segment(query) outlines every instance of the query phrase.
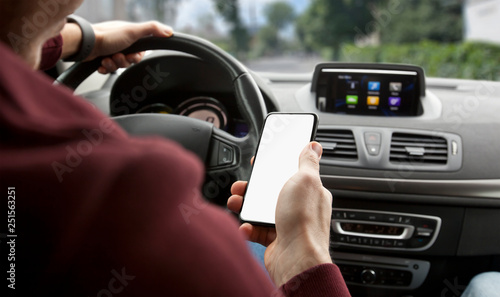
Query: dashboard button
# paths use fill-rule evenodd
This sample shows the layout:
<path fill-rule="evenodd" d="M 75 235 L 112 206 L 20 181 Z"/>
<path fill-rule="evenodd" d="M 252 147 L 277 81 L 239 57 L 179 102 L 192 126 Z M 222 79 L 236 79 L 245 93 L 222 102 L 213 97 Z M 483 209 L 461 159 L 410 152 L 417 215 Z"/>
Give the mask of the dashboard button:
<path fill-rule="evenodd" d="M 371 284 L 375 283 L 376 277 L 376 272 L 372 269 L 366 269 L 361 272 L 361 279 L 364 284 Z"/>
<path fill-rule="evenodd" d="M 423 237 L 430 237 L 433 231 L 433 230 L 428 228 L 424 228 L 418 227 L 417 230 L 417 235 Z"/>
<path fill-rule="evenodd" d="M 350 213 L 347 213 L 348 218 L 351 219 L 357 219 L 357 213 L 352 212 L 348 212 Z"/>
<path fill-rule="evenodd" d="M 380 146 L 381 144 L 381 137 L 382 139 L 381 133 L 371 132 L 366 132 L 365 135 L 365 143 L 368 145 L 376 145 Z"/>
<path fill-rule="evenodd" d="M 373 221 L 380 221 L 382 216 L 378 214 L 368 214 L 367 217 L 368 220 Z"/>
<path fill-rule="evenodd" d="M 337 219 L 343 218 L 342 213 L 343 212 L 338 211 L 334 211 L 333 213 L 333 217 Z"/>
<path fill-rule="evenodd" d="M 397 240 L 395 243 L 395 246 L 399 248 L 405 247 L 406 245 L 404 241 Z"/>
<path fill-rule="evenodd" d="M 403 219 L 402 223 L 407 224 L 411 224 L 412 219 L 409 217 L 403 217 Z"/>
<path fill-rule="evenodd" d="M 399 217 L 398 220 L 399 223 L 407 224 L 411 224 L 412 222 L 412 218 L 410 217 Z"/>
<path fill-rule="evenodd" d="M 381 142 L 381 137 L 382 139 L 381 133 L 371 132 L 366 132 L 364 136 L 365 136 L 365 143 L 369 154 L 373 156 L 377 156 L 380 154 Z"/>
<path fill-rule="evenodd" d="M 388 222 L 394 223 L 397 222 L 398 218 L 397 216 L 391 215 L 387 215 L 385 219 Z"/>
<path fill-rule="evenodd" d="M 369 154 L 373 156 L 378 156 L 380 153 L 380 147 L 381 149 L 380 145 L 367 145 L 367 149 Z"/>
<path fill-rule="evenodd" d="M 361 237 L 361 241 L 360 243 L 364 245 L 371 245 L 372 243 L 372 239 L 370 238 L 363 237 L 362 239 Z"/>
<path fill-rule="evenodd" d="M 383 240 L 382 245 L 385 247 L 394 247 L 395 243 L 394 245 L 394 240 Z"/>

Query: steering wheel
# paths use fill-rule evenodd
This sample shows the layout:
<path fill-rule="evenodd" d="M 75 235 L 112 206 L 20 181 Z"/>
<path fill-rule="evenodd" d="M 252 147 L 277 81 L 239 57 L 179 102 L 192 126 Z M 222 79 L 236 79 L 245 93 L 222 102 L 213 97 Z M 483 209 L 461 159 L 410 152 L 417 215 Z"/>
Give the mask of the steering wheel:
<path fill-rule="evenodd" d="M 170 38 L 149 37 L 140 40 L 124 51 L 125 54 L 158 49 L 179 51 L 196 56 L 215 67 L 219 67 L 228 73 L 232 81 L 238 109 L 249 127 L 249 133 L 244 138 L 238 138 L 203 121 L 182 116 L 157 114 L 137 114 L 120 116 L 113 119 L 126 131 L 132 135 L 159 135 L 174 140 L 193 152 L 205 163 L 207 170 L 207 177 L 203 189 L 204 196 L 209 200 L 220 205 L 225 205 L 227 198 L 227 190 L 235 179 L 247 179 L 251 170 L 250 159 L 254 154 L 267 111 L 262 95 L 259 88 L 246 68 L 237 60 L 213 44 L 203 39 L 189 35 L 178 33 Z M 93 61 L 76 63 L 57 78 L 56 83 L 75 89 L 89 76 L 96 71 L 101 64 L 101 58 Z"/>

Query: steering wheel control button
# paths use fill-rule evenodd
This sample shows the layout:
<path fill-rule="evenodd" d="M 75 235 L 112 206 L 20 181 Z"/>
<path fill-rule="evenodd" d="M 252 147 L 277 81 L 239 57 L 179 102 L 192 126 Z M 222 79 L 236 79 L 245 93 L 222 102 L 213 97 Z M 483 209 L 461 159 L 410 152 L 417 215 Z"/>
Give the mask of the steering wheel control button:
<path fill-rule="evenodd" d="M 235 162 L 235 149 L 231 146 L 218 140 L 213 140 L 211 145 L 212 149 L 209 156 L 209 166 L 213 168 L 216 167 L 221 167 L 231 165 Z"/>
<path fill-rule="evenodd" d="M 223 143 L 221 143 L 219 147 L 218 164 L 218 165 L 222 166 L 225 165 L 229 165 L 233 163 L 234 159 L 234 149 L 230 146 Z"/>

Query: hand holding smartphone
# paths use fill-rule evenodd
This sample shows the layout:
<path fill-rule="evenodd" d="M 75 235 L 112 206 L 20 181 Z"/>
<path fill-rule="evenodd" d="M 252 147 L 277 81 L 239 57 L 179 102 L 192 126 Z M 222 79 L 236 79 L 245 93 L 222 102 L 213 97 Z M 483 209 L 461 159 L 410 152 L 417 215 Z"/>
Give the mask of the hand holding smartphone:
<path fill-rule="evenodd" d="M 308 113 L 270 113 L 266 119 L 255 157 L 252 171 L 244 197 L 240 218 L 244 222 L 259 225 L 274 226 L 275 222 L 275 213 L 278 197 L 281 190 L 287 181 L 298 171 L 299 157 L 301 152 L 310 141 L 314 140 L 318 122 L 318 118 L 316 114 Z"/>

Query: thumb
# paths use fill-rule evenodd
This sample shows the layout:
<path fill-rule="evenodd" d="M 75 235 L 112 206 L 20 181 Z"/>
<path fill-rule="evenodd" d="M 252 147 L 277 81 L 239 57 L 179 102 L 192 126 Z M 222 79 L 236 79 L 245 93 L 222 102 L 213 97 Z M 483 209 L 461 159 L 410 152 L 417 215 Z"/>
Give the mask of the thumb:
<path fill-rule="evenodd" d="M 317 142 L 311 142 L 304 148 L 300 155 L 299 160 L 299 171 L 310 171 L 310 173 L 318 174 L 320 169 L 319 163 L 323 150 L 321 145 Z"/>
<path fill-rule="evenodd" d="M 163 37 L 169 37 L 173 35 L 173 29 L 170 27 L 155 21 L 151 21 L 149 22 L 141 23 L 137 25 L 139 27 L 137 31 L 136 30 L 137 35 L 135 36 L 137 39 L 148 36 Z"/>

